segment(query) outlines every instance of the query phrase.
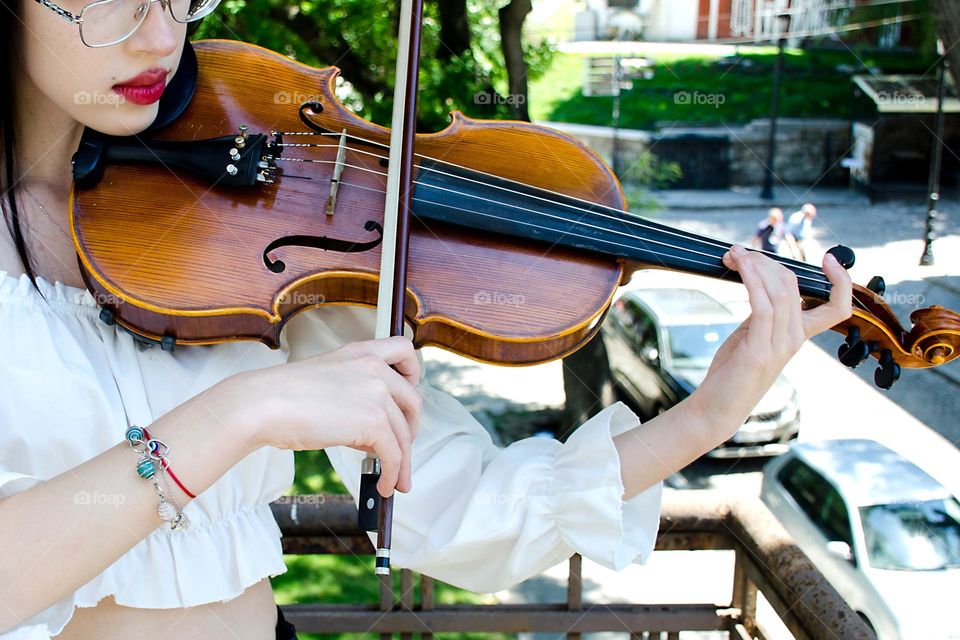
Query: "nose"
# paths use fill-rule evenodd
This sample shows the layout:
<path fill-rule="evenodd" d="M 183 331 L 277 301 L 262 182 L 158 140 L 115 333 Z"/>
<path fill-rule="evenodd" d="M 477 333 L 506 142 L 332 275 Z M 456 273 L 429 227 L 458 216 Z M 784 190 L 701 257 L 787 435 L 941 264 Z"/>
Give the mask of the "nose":
<path fill-rule="evenodd" d="M 184 38 L 185 34 L 181 32 L 186 27 L 173 19 L 168 3 L 164 0 L 148 0 L 147 14 L 143 22 L 127 42 L 135 52 L 149 55 L 160 58 L 168 56 L 174 52 L 179 44 Z"/>

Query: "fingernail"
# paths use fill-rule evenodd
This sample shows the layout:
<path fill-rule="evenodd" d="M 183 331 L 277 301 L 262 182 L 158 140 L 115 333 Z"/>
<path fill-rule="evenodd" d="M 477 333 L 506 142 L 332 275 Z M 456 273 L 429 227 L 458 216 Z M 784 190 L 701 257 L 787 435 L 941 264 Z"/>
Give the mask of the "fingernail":
<path fill-rule="evenodd" d="M 831 262 L 833 264 L 839 264 L 837 260 L 833 254 L 827 252 L 826 257 L 827 261 Z"/>
<path fill-rule="evenodd" d="M 732 253 L 736 255 L 741 256 L 746 254 L 746 252 L 745 248 L 739 245 L 733 245 L 731 248 Z"/>

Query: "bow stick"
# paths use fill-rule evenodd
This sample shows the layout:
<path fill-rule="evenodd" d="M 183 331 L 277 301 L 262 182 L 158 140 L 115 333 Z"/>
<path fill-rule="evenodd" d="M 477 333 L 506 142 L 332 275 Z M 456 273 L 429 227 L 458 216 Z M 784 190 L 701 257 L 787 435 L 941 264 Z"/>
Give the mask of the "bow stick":
<path fill-rule="evenodd" d="M 402 0 L 401 9 L 386 196 L 375 338 L 403 335 L 410 211 L 413 186 L 413 165 L 423 7 L 423 0 Z M 384 499 L 375 488 L 381 472 L 379 458 L 368 453 L 362 464 L 358 525 L 364 531 L 377 530 L 376 574 L 389 576 L 393 504 L 393 496 Z"/>

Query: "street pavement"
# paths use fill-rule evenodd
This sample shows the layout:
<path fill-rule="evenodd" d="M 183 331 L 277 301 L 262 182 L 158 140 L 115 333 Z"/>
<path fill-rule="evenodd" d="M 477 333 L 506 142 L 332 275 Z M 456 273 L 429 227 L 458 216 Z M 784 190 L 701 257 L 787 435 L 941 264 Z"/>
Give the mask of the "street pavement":
<path fill-rule="evenodd" d="M 960 201 L 942 200 L 938 238 L 933 242 L 934 266 L 920 266 L 925 205 L 924 201 L 871 204 L 865 199 L 842 189 L 810 193 L 780 186 L 776 194 L 786 213 L 808 199 L 820 207 L 808 249 L 808 261 L 818 263 L 826 249 L 839 243 L 852 247 L 857 259 L 850 273 L 855 283 L 865 284 L 874 275 L 883 275 L 887 286 L 885 298 L 906 328 L 910 328 L 909 313 L 917 308 L 937 304 L 960 311 Z M 846 431 L 843 421 L 863 425 L 870 406 L 897 407 L 882 415 L 912 418 L 941 435 L 956 447 L 960 444 L 960 360 L 930 370 L 904 369 L 899 381 L 888 391 L 876 389 L 872 381 L 875 360 L 871 359 L 852 371 L 839 364 L 834 355 L 843 338 L 839 333 L 825 332 L 806 345 L 784 370 L 805 397 L 801 400 L 805 428 L 816 422 L 827 431 Z M 501 367 L 486 365 L 429 346 L 423 350 L 430 382 L 454 395 L 485 424 L 493 422 L 489 416 L 522 409 L 560 408 L 564 400 L 561 367 L 559 361 L 531 367 Z M 659 221 L 726 241 L 748 244 L 755 225 L 765 215 L 766 207 L 757 197 L 752 202 L 740 191 L 693 192 L 697 199 L 667 192 L 660 197 L 676 207 L 683 202 L 703 207 L 662 209 L 650 216 Z M 699 286 L 707 289 L 741 315 L 750 312 L 743 286 L 682 274 L 651 270 L 637 273 L 628 286 Z M 873 393 L 866 394 L 867 406 L 858 406 L 854 415 L 849 410 L 859 386 Z"/>
<path fill-rule="evenodd" d="M 819 214 L 815 220 L 812 240 L 808 249 L 808 261 L 819 264 L 824 252 L 834 245 L 843 244 L 854 249 L 857 261 L 850 272 L 855 283 L 866 284 L 874 274 L 882 276 L 887 286 L 885 298 L 906 329 L 910 328 L 909 315 L 913 310 L 937 304 L 960 312 L 960 201 L 942 199 L 937 240 L 933 241 L 934 266 L 920 266 L 926 205 L 923 200 L 890 202 L 871 205 L 866 199 L 854 198 L 847 190 L 825 190 L 822 200 L 802 190 L 779 187 L 776 196 L 785 203 L 785 216 L 808 200 L 817 205 Z M 880 393 L 958 446 L 960 441 L 960 362 L 956 361 L 934 369 L 922 370 L 903 370 L 901 378 L 890 391 Z M 707 200 L 714 208 L 680 209 L 675 193 L 664 196 L 675 207 L 659 212 L 655 217 L 659 221 L 733 242 L 748 243 L 756 225 L 765 214 L 766 206 L 716 208 L 725 201 L 723 195 L 714 192 L 714 197 Z M 843 337 L 830 331 L 812 341 L 833 356 Z M 855 374 L 872 384 L 874 365 L 872 360 L 855 369 Z M 742 203 L 742 194 L 729 194 L 730 202 Z"/>
<path fill-rule="evenodd" d="M 873 358 L 852 371 L 838 362 L 835 351 L 844 338 L 839 333 L 827 332 L 806 343 L 783 371 L 798 390 L 801 407 L 800 441 L 848 437 L 872 437 L 913 460 L 959 496 L 960 485 L 960 361 L 927 370 L 905 369 L 891 391 L 880 390 L 873 384 Z M 887 285 L 886 299 L 907 330 L 911 310 L 937 304 L 960 312 L 960 202 L 943 199 L 932 266 L 919 267 L 926 207 L 923 199 L 874 204 L 844 189 L 815 191 L 778 186 L 776 196 L 786 215 L 808 200 L 819 206 L 812 239 L 807 246 L 808 261 L 819 264 L 826 249 L 840 243 L 855 249 L 856 263 L 850 271 L 855 283 L 866 284 L 873 275 L 883 275 Z M 583 567 L 585 600 L 596 602 L 729 602 L 733 552 L 657 552 L 646 565 L 632 565 L 617 574 L 585 559 Z M 427 380 L 460 399 L 488 427 L 492 416 L 512 410 L 562 407 L 564 397 L 561 364 L 556 362 L 530 367 L 500 367 L 485 365 L 430 347 L 424 349 Z M 667 192 L 657 195 L 670 207 L 650 214 L 655 220 L 722 240 L 747 244 L 758 222 L 765 216 L 768 204 L 747 191 Z M 669 479 L 667 492 L 692 488 L 718 489 L 746 496 L 758 496 L 763 460 L 700 461 Z M 743 285 L 653 270 L 638 272 L 628 286 L 700 286 L 728 304 L 739 315 L 750 313 Z M 496 595 L 503 602 L 565 602 L 566 563 L 561 563 L 542 575 Z M 588 634 L 595 640 L 622 637 L 627 634 Z M 711 580 L 689 580 L 693 575 L 711 575 Z M 696 638 L 724 637 L 698 634 Z"/>

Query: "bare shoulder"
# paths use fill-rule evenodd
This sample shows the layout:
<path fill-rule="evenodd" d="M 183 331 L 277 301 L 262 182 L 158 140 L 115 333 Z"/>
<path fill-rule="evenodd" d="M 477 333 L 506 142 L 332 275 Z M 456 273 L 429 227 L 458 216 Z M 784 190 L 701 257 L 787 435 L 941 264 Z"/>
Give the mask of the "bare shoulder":
<path fill-rule="evenodd" d="M 5 271 L 10 275 L 16 277 L 25 272 L 16 250 L 16 248 L 9 230 L 6 217 L 5 215 L 0 214 L 0 271 Z"/>

